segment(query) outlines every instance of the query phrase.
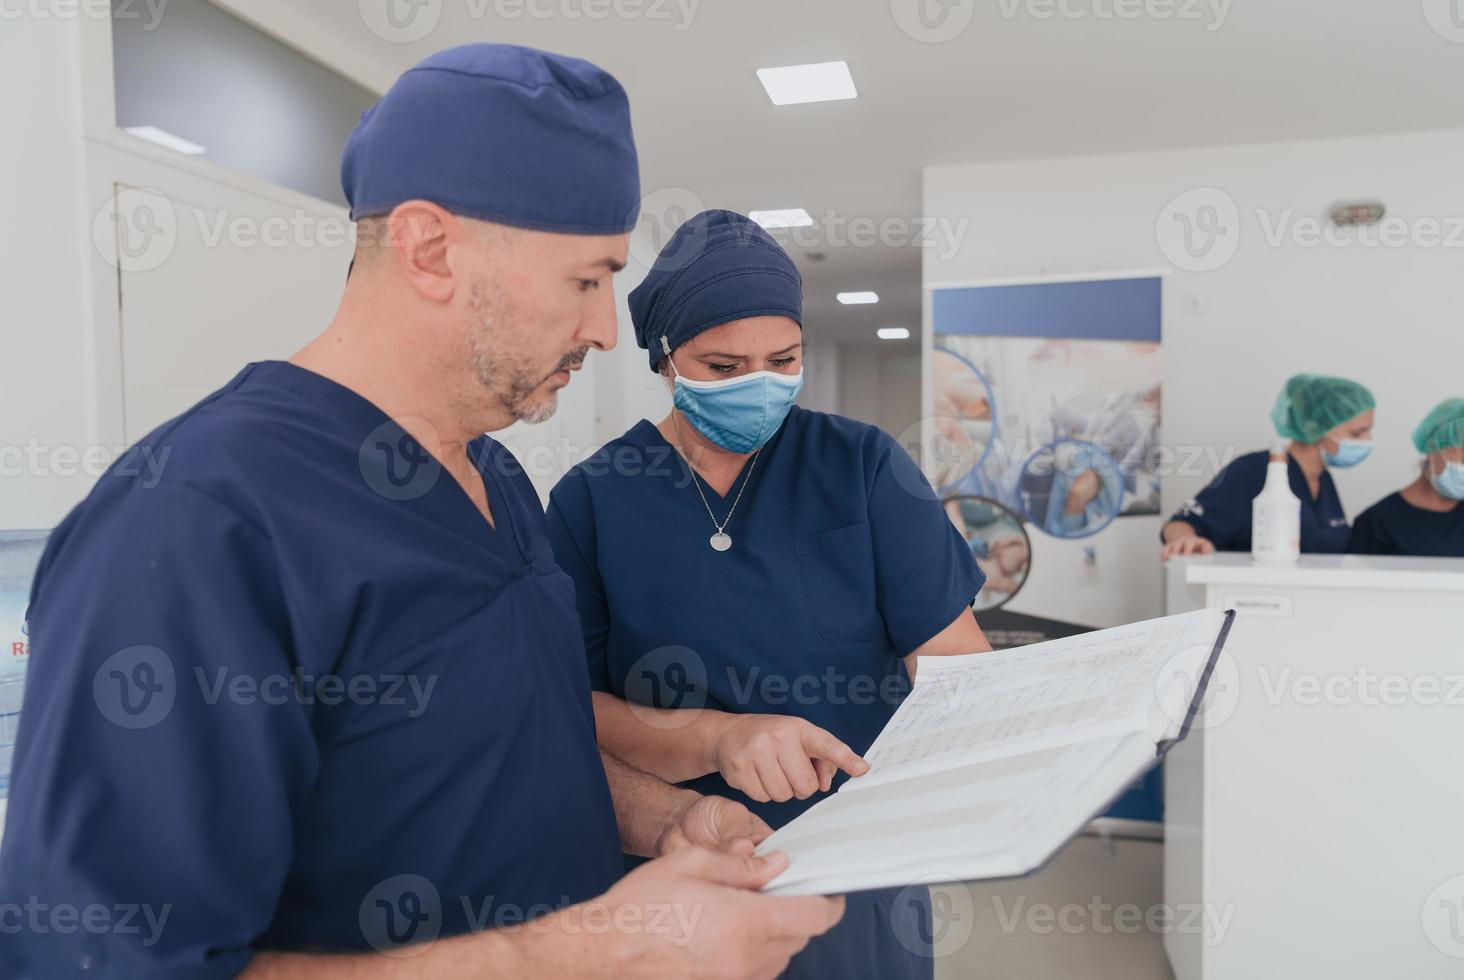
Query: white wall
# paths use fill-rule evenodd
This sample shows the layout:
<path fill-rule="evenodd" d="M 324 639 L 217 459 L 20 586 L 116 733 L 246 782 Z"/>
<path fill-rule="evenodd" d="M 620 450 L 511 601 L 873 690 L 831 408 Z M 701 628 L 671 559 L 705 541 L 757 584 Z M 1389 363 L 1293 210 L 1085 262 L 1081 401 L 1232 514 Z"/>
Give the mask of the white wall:
<path fill-rule="evenodd" d="M 7 20 L 0 34 L 0 79 L 7 83 L 0 113 L 10 146 L 0 157 L 0 191 L 6 230 L 0 237 L 0 356 L 4 379 L 0 384 L 0 528 L 50 527 L 91 482 L 80 470 L 80 453 L 98 441 L 91 374 L 90 281 L 87 262 L 91 236 L 81 141 L 80 34 L 76 21 L 23 17 Z"/>
<path fill-rule="evenodd" d="M 833 411 L 880 427 L 909 448 L 918 442 L 921 399 L 921 358 L 919 350 L 912 343 L 885 348 L 857 345 L 843 345 L 841 350 L 839 407 Z"/>
<path fill-rule="evenodd" d="M 1417 134 L 984 165 L 931 167 L 925 171 L 925 215 L 973 218 L 969 234 L 949 261 L 927 253 L 924 266 L 925 285 L 995 278 L 1169 268 L 1164 290 L 1163 442 L 1174 448 L 1234 454 L 1264 448 L 1274 437 L 1267 415 L 1285 377 L 1302 370 L 1348 375 L 1368 384 L 1379 400 L 1376 451 L 1364 466 L 1335 476 L 1350 515 L 1417 475 L 1408 435 L 1430 406 L 1447 396 L 1464 394 L 1459 368 L 1464 346 L 1464 130 Z M 1213 271 L 1190 272 L 1174 267 L 1157 240 L 1164 209 L 1179 193 L 1208 186 L 1233 198 L 1238 212 L 1238 246 L 1232 259 Z M 1323 218 L 1334 201 L 1372 198 L 1386 202 L 1390 219 L 1411 222 L 1426 236 L 1430 220 L 1457 237 L 1450 246 L 1428 247 L 1426 240 L 1400 247 L 1326 246 L 1269 243 L 1267 232 L 1303 218 Z M 1213 476 L 1213 462 L 1186 468 L 1164 482 L 1165 508 L 1175 507 Z"/>

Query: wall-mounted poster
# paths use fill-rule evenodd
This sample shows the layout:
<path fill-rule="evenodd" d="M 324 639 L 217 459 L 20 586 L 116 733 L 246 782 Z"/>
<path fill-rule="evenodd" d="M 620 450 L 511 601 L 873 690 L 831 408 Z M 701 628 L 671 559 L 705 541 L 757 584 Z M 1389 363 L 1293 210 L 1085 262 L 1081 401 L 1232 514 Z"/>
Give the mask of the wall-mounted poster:
<path fill-rule="evenodd" d="M 1160 517 L 1160 389 L 1161 281 L 1157 276 L 935 288 L 929 294 L 933 339 L 928 380 L 935 415 L 925 458 L 926 473 L 941 492 L 949 515 L 988 577 L 975 608 L 978 620 L 998 650 L 1162 615 L 1158 549 Z M 1156 773 L 1112 810 L 1111 816 L 1159 819 Z"/>

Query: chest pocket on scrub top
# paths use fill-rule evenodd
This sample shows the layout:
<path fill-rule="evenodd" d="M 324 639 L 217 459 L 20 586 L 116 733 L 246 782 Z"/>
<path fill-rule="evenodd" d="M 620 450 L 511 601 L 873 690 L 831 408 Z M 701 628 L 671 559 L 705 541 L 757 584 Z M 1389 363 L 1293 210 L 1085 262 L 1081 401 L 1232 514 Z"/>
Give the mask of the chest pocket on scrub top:
<path fill-rule="evenodd" d="M 876 604 L 874 557 L 869 525 L 859 524 L 796 537 L 795 548 L 806 613 L 815 631 L 828 642 L 856 642 L 882 639 L 885 634 L 883 621 Z"/>

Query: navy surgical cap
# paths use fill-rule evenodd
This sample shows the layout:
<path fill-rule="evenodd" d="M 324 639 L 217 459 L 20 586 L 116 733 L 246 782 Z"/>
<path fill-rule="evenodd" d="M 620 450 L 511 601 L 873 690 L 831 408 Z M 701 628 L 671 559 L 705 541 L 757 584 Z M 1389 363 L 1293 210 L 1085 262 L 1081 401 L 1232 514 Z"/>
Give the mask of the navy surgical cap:
<path fill-rule="evenodd" d="M 800 274 L 788 254 L 763 228 L 742 214 L 723 209 L 700 212 L 680 226 L 663 249 L 645 280 L 629 294 L 629 304 L 638 345 L 649 350 L 652 371 L 666 355 L 660 340 L 666 336 L 673 351 L 702 332 L 728 322 L 758 316 L 787 316 L 802 326 L 802 291 Z"/>
<path fill-rule="evenodd" d="M 639 176 L 626 93 L 610 74 L 585 61 L 518 46 L 479 43 L 438 52 L 404 74 L 377 104 L 366 111 L 343 151 L 342 178 L 353 221 L 385 214 L 407 200 L 424 199 L 464 217 L 543 231 L 578 234 L 622 234 L 634 228 L 639 210 Z"/>

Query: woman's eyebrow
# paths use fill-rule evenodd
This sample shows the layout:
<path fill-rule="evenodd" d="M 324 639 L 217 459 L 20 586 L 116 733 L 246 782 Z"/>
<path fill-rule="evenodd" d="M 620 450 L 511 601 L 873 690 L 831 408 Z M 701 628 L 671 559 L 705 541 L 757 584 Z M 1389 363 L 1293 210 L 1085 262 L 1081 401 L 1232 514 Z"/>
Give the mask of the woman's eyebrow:
<path fill-rule="evenodd" d="M 727 360 L 736 360 L 747 359 L 748 355 L 735 354 L 715 352 L 708 352 L 696 356 L 704 358 L 715 358 Z M 803 347 L 802 342 L 800 341 L 781 350 L 773 352 L 767 356 L 773 357 L 788 353 Z"/>

